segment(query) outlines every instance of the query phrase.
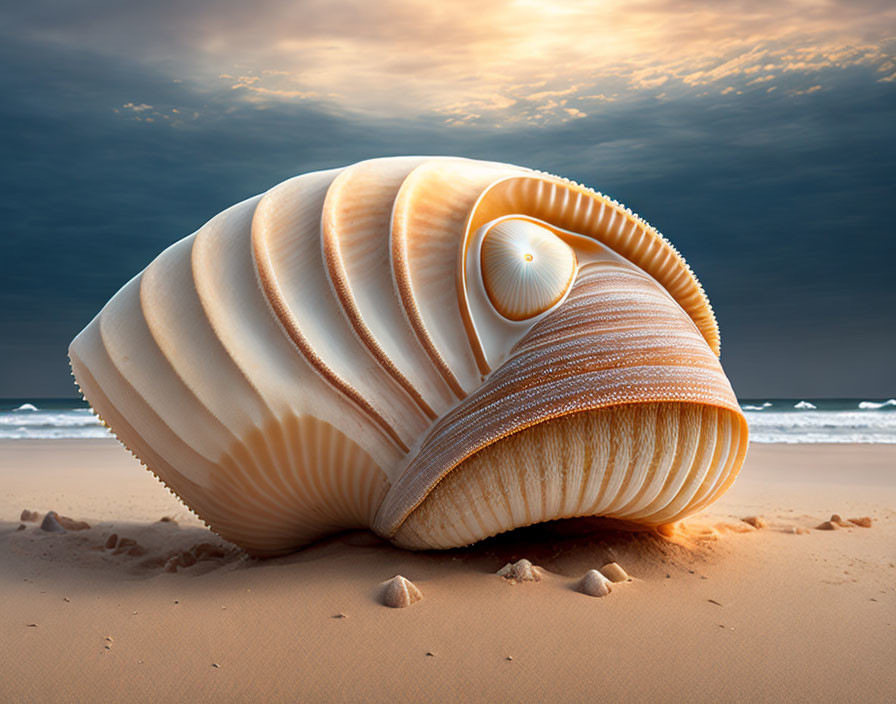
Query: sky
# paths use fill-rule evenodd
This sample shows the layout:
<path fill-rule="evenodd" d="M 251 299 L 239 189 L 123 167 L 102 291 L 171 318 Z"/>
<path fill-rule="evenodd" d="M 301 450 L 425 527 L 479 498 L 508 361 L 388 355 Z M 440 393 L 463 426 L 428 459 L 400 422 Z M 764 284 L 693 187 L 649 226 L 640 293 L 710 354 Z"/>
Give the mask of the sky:
<path fill-rule="evenodd" d="M 431 2 L 163 0 L 34 0 L 0 6 L 0 398 L 76 396 L 66 357 L 67 344 L 114 293 L 167 246 L 192 232 L 222 209 L 296 174 L 383 155 L 446 154 L 508 162 L 548 171 L 590 185 L 626 204 L 669 237 L 692 265 L 714 305 L 722 331 L 722 363 L 740 398 L 896 397 L 896 5 L 890 1 L 549 2 L 536 0 Z"/>

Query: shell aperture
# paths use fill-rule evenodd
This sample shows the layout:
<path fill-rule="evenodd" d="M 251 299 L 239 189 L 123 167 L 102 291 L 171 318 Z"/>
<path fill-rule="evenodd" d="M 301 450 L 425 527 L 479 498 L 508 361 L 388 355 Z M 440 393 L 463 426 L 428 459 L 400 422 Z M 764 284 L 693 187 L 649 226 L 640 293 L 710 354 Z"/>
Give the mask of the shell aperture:
<path fill-rule="evenodd" d="M 282 554 L 335 531 L 366 527 L 406 548 L 448 548 L 534 522 L 583 515 L 604 515 L 655 525 L 685 517 L 721 495 L 733 482 L 745 458 L 748 428 L 718 358 L 718 330 L 705 293 L 679 254 L 659 233 L 613 200 L 562 178 L 512 165 L 448 157 L 403 157 L 367 160 L 345 168 L 299 175 L 225 211 L 169 248 L 117 293 L 72 343 L 69 352 L 75 378 L 89 403 L 125 445 L 217 533 L 259 556 Z"/>

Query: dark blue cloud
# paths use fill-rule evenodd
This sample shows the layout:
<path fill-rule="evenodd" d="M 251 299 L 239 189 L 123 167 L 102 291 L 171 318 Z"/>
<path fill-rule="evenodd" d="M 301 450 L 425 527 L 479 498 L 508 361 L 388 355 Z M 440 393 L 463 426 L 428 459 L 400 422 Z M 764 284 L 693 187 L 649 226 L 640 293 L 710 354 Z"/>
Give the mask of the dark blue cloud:
<path fill-rule="evenodd" d="M 3 224 L 0 281 L 0 396 L 73 395 L 65 353 L 68 342 L 123 283 L 144 267 L 163 247 L 191 232 L 221 209 L 297 173 L 382 155 L 444 153 L 506 161 L 551 171 L 590 184 L 629 205 L 673 240 L 701 278 L 717 310 L 723 333 L 723 361 L 740 396 L 883 396 L 896 394 L 896 287 L 893 283 L 896 150 L 896 91 L 867 68 L 823 73 L 824 90 L 807 95 L 789 95 L 785 84 L 771 94 L 760 84 L 743 95 L 689 97 L 664 102 L 642 97 L 607 105 L 601 113 L 560 125 L 533 128 L 448 128 L 422 118 L 395 120 L 347 117 L 324 105 L 305 104 L 259 107 L 237 102 L 230 91 L 210 91 L 127 62 L 79 50 L 6 38 L 0 41 L 0 220 Z M 129 103 L 153 106 L 138 113 L 124 106 Z"/>

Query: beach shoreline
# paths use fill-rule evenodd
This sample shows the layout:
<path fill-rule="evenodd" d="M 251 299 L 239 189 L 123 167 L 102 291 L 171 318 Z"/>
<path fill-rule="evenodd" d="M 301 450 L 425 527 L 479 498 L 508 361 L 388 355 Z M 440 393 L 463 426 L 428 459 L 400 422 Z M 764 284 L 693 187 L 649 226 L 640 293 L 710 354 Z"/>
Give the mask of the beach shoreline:
<path fill-rule="evenodd" d="M 598 696 L 633 701 L 885 701 L 896 686 L 891 660 L 896 642 L 896 445 L 752 445 L 739 479 L 721 500 L 685 523 L 669 538 L 602 531 L 566 521 L 516 532 L 459 551 L 413 553 L 396 549 L 365 532 L 343 534 L 276 561 L 251 560 L 213 534 L 114 440 L 103 440 L 0 441 L 0 580 L 4 597 L 0 615 L 0 698 L 4 701 L 405 701 L 580 701 Z M 617 561 L 634 577 L 601 599 L 575 592 L 577 578 L 606 561 Z M 388 609 L 379 602 L 380 584 L 398 573 L 415 582 L 425 598 L 406 609 Z M 92 527 L 58 534 L 41 531 L 39 522 L 18 520 L 22 510 L 56 511 Z M 493 574 L 506 562 L 525 557 L 543 568 L 541 582 L 514 584 Z M 815 529 L 837 512 L 846 524 L 833 530 Z M 848 523 L 848 518 L 871 517 L 871 529 Z M 758 515 L 767 525 L 759 530 L 741 519 Z M 104 547 L 114 533 L 116 547 Z"/>

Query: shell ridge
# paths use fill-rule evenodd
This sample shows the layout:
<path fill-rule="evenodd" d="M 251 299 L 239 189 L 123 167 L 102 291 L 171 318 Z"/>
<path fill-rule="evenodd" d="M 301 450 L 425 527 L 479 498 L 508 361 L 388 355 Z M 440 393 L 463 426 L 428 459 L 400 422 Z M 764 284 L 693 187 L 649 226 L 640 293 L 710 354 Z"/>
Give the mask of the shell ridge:
<path fill-rule="evenodd" d="M 269 200 L 276 188 L 284 188 L 282 184 L 268 192 L 259 204 L 252 225 L 252 241 L 256 268 L 262 288 L 285 334 L 292 340 L 298 351 L 324 380 L 358 407 L 404 452 L 408 451 L 408 446 L 396 428 L 395 423 L 388 420 L 342 375 L 337 372 L 322 358 L 307 337 L 303 327 L 289 307 L 286 294 L 278 278 L 270 249 L 264 239 L 266 234 L 265 219 L 268 214 L 268 209 L 277 207 Z M 316 231 L 314 252 L 320 250 L 319 222 Z M 335 175 L 330 177 L 331 172 L 324 172 L 329 180 L 326 187 Z M 367 350 L 359 350 L 368 359 Z M 351 327 L 347 325 L 347 333 L 351 335 Z M 340 313 L 339 321 L 345 320 Z M 321 201 L 323 194 L 317 194 Z M 370 358 L 370 364 L 376 363 Z"/>
<path fill-rule="evenodd" d="M 468 173 L 460 173 L 456 161 L 427 162 L 413 170 L 399 189 L 393 210 L 392 232 L 393 260 L 397 287 L 408 317 L 421 343 L 427 350 L 459 398 L 463 398 L 481 383 L 482 375 L 463 316 L 457 290 L 458 231 L 462 228 L 467 212 L 485 184 L 495 179 L 504 170 L 514 167 L 484 163 L 468 168 Z M 411 260 L 430 277 L 424 287 L 421 274 L 415 276 L 411 270 Z M 435 317 L 437 309 L 442 318 L 430 331 L 427 326 L 427 319 Z M 415 205 L 424 199 L 422 192 L 431 196 L 425 205 Z M 427 302 L 426 296 L 437 296 L 438 304 Z M 440 284 L 445 290 L 436 293 L 434 284 Z M 426 228 L 421 213 L 427 213 Z M 418 246 L 424 239 L 427 247 Z"/>
<path fill-rule="evenodd" d="M 710 406 L 702 410 L 700 423 L 693 424 L 689 423 L 687 418 L 684 419 L 685 432 L 679 434 L 676 451 L 679 467 L 687 466 L 687 470 L 669 474 L 660 490 L 651 502 L 628 515 L 630 520 L 637 520 L 644 516 L 652 515 L 656 518 L 663 514 L 684 489 L 688 482 L 694 475 L 700 457 L 706 444 L 705 417 L 710 411 L 713 417 L 712 422 L 716 420 L 715 413 Z"/>
<path fill-rule="evenodd" d="M 222 448 L 238 438 L 236 428 L 257 428 L 259 418 L 266 410 L 269 414 L 273 411 L 227 351 L 210 322 L 195 284 L 192 254 L 196 239 L 194 235 L 179 241 L 167 249 L 149 265 L 141 277 L 139 297 L 141 310 L 155 344 L 170 366 L 172 373 L 191 394 L 191 403 L 195 403 L 216 422 L 230 439 L 222 443 Z M 246 405 L 235 409 L 229 399 L 217 396 L 217 386 L 208 374 L 212 366 L 219 372 L 221 363 L 237 380 L 227 393 L 236 388 L 246 400 Z M 175 310 L 166 298 L 165 285 L 177 284 Z M 177 329 L 177 317 L 184 317 L 188 307 L 192 309 L 188 329 Z M 198 343 L 206 349 L 200 352 L 192 352 Z M 219 415 L 220 409 L 229 415 L 229 419 Z"/>
<path fill-rule="evenodd" d="M 427 378 L 427 369 L 414 370 L 419 377 L 417 382 L 412 381 L 384 345 L 386 339 L 381 343 L 367 321 L 351 286 L 340 234 L 340 223 L 336 221 L 339 202 L 333 203 L 338 198 L 345 201 L 344 192 L 351 187 L 353 178 L 363 180 L 359 187 L 364 188 L 363 178 L 366 174 L 357 172 L 360 167 L 374 168 L 378 162 L 389 161 L 373 159 L 349 167 L 336 178 L 327 193 L 321 226 L 322 230 L 323 255 L 334 294 L 339 300 L 346 316 L 359 339 L 370 351 L 385 370 L 394 377 L 430 421 L 438 415 L 423 394 L 433 396 L 440 393 Z M 397 314 L 403 318 L 403 313 L 395 289 L 394 276 L 391 269 L 391 249 L 386 241 L 383 251 L 385 260 L 390 262 L 386 278 L 388 285 L 377 291 L 371 288 L 368 292 L 388 296 L 384 290 L 389 291 L 396 301 L 395 311 L 386 311 L 393 323 Z M 420 366 L 420 355 L 425 356 L 425 351 L 404 350 L 408 358 L 402 362 L 403 366 L 410 364 L 416 367 Z M 391 210 L 394 205 L 394 196 L 390 200 L 389 214 L 383 225 L 387 233 L 391 225 Z M 408 336 L 417 344 L 413 331 L 407 321 Z M 422 382 L 424 388 L 418 388 L 418 382 Z M 427 358 L 426 365 L 431 367 L 431 363 Z M 378 187 L 383 179 L 378 179 Z M 389 173 L 384 178 L 388 181 Z"/>
<path fill-rule="evenodd" d="M 110 363 L 117 369 L 120 376 L 127 379 L 131 376 L 129 383 L 157 415 L 167 413 L 171 419 L 166 424 L 175 434 L 207 461 L 213 462 L 220 444 L 214 439 L 214 433 L 203 420 L 192 413 L 183 404 L 170 399 L 183 400 L 184 393 L 190 394 L 189 389 L 180 382 L 178 377 L 172 378 L 164 373 L 172 369 L 168 360 L 154 342 L 140 305 L 139 296 L 142 272 L 119 291 L 121 305 L 105 308 L 99 317 L 99 333 Z M 218 420 L 213 420 L 217 428 L 223 427 Z"/>

